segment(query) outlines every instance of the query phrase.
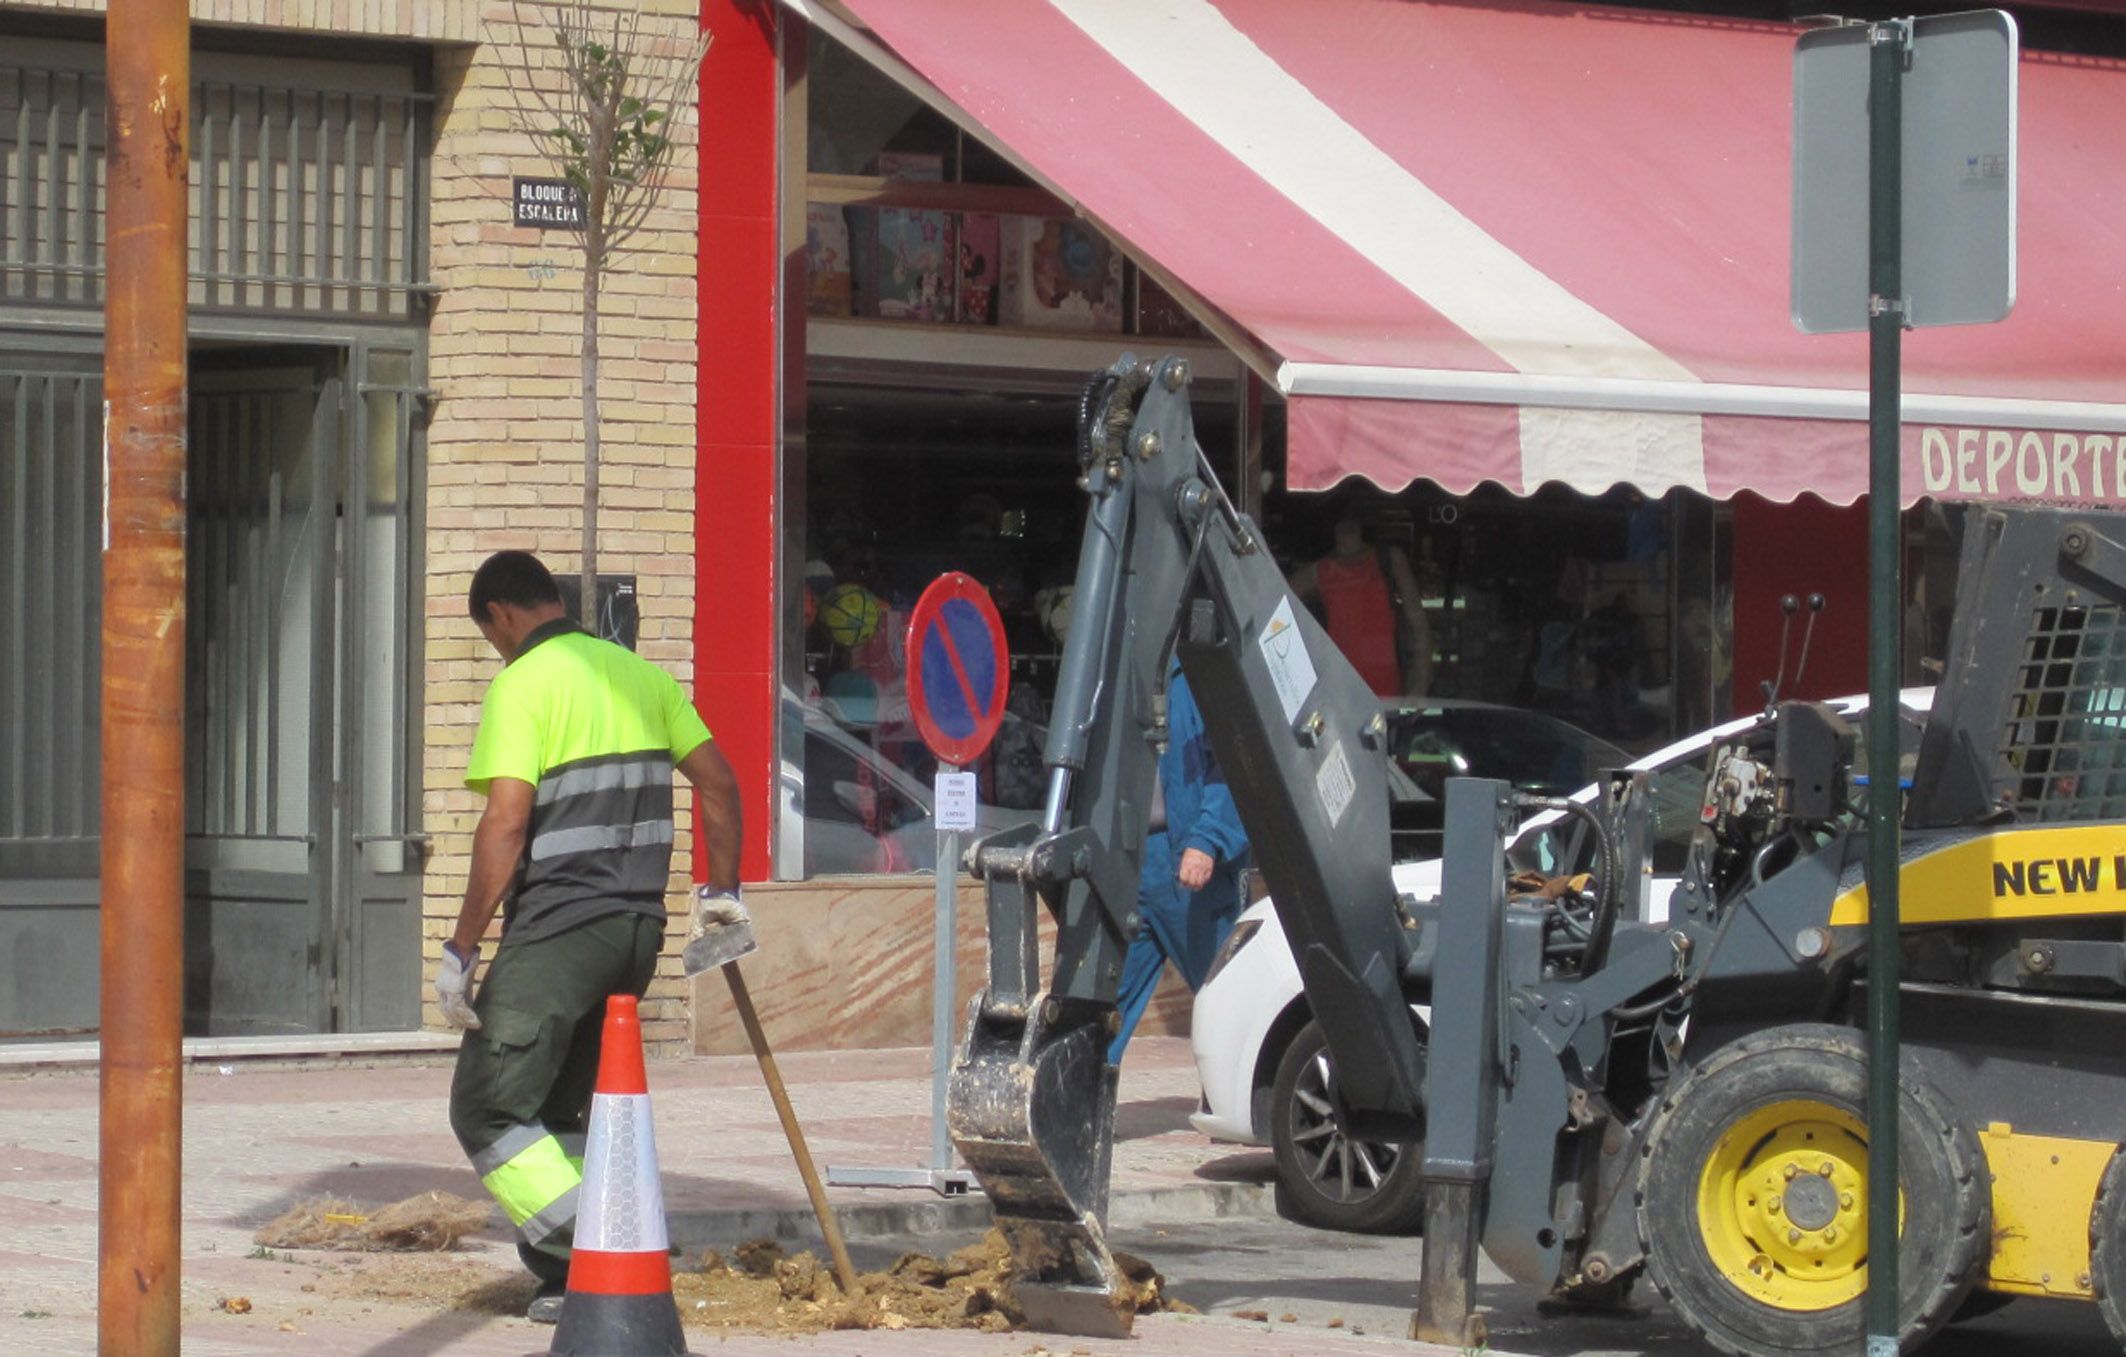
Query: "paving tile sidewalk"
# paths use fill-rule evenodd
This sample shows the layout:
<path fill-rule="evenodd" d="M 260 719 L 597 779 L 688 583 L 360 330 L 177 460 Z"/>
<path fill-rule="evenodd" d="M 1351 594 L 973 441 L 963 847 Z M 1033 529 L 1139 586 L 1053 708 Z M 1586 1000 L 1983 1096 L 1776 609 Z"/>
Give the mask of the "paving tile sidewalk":
<path fill-rule="evenodd" d="M 296 1201 L 327 1194 L 376 1205 L 435 1188 L 477 1198 L 481 1193 L 445 1122 L 448 1061 L 432 1058 L 297 1067 L 270 1061 L 192 1064 L 185 1077 L 184 1290 L 187 1354 L 316 1353 L 389 1357 L 543 1351 L 547 1334 L 522 1322 L 366 1297 L 361 1305 L 344 1298 L 344 1260 L 254 1258 L 254 1230 Z M 0 1353 L 93 1352 L 97 1239 L 97 1088 L 93 1071 L 0 1076 Z M 806 1197 L 757 1066 L 746 1056 L 653 1062 L 650 1077 L 667 1208 L 677 1242 L 726 1244 L 765 1232 L 809 1236 Z M 1111 1210 L 1192 1218 L 1268 1211 L 1268 1153 L 1214 1145 L 1187 1126 L 1198 1091 L 1185 1040 L 1147 1037 L 1134 1043 L 1121 1080 Z M 788 1054 L 777 1060 L 817 1164 L 915 1167 L 929 1151 L 929 1052 L 913 1049 Z M 967 1229 L 987 1217 L 980 1200 L 945 1203 L 928 1190 L 829 1188 L 850 1236 Z M 808 1352 L 1029 1353 L 1040 1335 L 867 1335 L 807 1339 Z M 1216 1320 L 1161 1320 L 1148 1331 L 1173 1338 L 1160 1351 L 1283 1352 L 1272 1334 Z M 467 1267 L 515 1268 L 505 1231 L 491 1228 L 464 1255 Z M 754 1340 L 708 1336 L 696 1348 L 748 1352 Z M 252 1302 L 248 1315 L 225 1314 L 219 1303 L 238 1294 Z M 1102 1352 L 1103 1345 L 1050 1339 L 1052 1350 Z M 759 1339 L 759 1346 L 788 1352 L 787 1338 Z M 1372 1342 L 1352 1339 L 1354 1357 Z"/>

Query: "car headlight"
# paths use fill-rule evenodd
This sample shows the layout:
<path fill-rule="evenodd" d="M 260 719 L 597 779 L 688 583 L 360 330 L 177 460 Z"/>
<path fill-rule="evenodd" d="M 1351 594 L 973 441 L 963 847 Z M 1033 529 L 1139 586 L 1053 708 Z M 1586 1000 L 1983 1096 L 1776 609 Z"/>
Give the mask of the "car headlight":
<path fill-rule="evenodd" d="M 1261 919 L 1246 919 L 1237 924 L 1219 950 L 1207 972 L 1203 983 L 1207 986 L 1259 932 L 1262 923 Z"/>

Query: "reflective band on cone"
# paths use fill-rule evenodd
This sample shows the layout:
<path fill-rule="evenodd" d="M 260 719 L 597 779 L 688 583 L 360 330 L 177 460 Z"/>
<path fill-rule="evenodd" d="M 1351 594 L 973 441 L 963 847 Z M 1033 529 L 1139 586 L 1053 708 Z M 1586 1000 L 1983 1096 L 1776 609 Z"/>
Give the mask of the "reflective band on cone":
<path fill-rule="evenodd" d="M 637 1008 L 634 996 L 614 995 L 607 1001 L 600 1066 L 591 1112 L 566 1298 L 550 1350 L 553 1357 L 685 1357 L 686 1345 L 672 1288 L 666 1230 Z"/>

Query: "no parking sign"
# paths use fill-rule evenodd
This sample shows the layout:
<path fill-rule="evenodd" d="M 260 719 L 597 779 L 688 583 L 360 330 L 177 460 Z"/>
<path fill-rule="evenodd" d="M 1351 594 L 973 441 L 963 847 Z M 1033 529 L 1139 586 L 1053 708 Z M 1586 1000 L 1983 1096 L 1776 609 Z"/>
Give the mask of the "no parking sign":
<path fill-rule="evenodd" d="M 947 1086 L 957 1009 L 955 956 L 959 833 L 979 829 L 975 774 L 957 769 L 981 756 L 1001 726 L 1008 689 L 1008 655 L 1001 622 L 985 588 L 967 574 L 951 571 L 930 583 L 911 612 L 905 641 L 906 683 L 911 712 L 924 743 L 941 762 L 935 781 L 934 822 L 937 834 L 933 1007 L 932 1139 L 930 1164 L 918 1169 L 878 1168 L 828 1169 L 828 1182 L 864 1186 L 927 1186 L 946 1196 L 965 1195 L 973 1180 L 965 1169 L 952 1169 L 947 1127 Z"/>
<path fill-rule="evenodd" d="M 1008 689 L 1008 652 L 999 616 L 984 586 L 963 572 L 947 572 L 925 589 L 910 615 L 906 644 L 908 697 L 917 729 L 927 747 L 945 764 L 966 765 L 981 756 L 1001 726 Z"/>

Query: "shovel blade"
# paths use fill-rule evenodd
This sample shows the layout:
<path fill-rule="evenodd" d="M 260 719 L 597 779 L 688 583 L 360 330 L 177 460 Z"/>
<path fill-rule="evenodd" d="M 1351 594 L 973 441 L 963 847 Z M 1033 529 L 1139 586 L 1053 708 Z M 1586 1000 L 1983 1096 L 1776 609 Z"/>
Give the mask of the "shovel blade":
<path fill-rule="evenodd" d="M 690 977 L 716 970 L 758 950 L 750 922 L 713 926 L 687 944 L 682 955 L 684 976 Z"/>

